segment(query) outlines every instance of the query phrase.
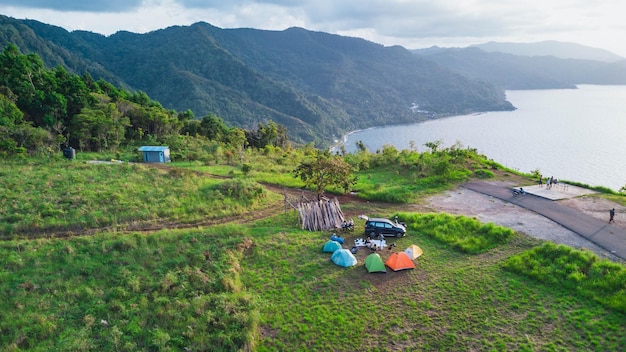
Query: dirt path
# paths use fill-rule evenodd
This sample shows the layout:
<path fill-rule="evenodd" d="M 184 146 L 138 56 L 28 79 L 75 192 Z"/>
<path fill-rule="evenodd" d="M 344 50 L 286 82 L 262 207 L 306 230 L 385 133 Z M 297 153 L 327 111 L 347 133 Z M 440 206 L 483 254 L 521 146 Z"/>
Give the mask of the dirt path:
<path fill-rule="evenodd" d="M 614 255 L 579 235 L 536 213 L 504 201 L 461 187 L 433 196 L 418 204 L 400 205 L 395 204 L 371 203 L 353 195 L 329 196 L 330 198 L 337 197 L 347 218 L 356 218 L 359 214 L 368 213 L 372 210 L 390 212 L 398 211 L 443 212 L 474 217 L 484 222 L 492 222 L 498 225 L 508 227 L 536 238 L 564 244 L 576 248 L 586 248 L 605 258 L 617 261 L 622 261 Z M 48 237 L 58 238 L 91 235 L 105 231 L 126 232 L 154 232 L 166 229 L 179 229 L 203 227 L 232 222 L 247 223 L 284 213 L 284 204 L 268 204 L 265 208 L 217 219 L 210 219 L 189 223 L 180 223 L 168 221 L 140 222 L 105 228 L 83 229 L 50 229 L 22 234 L 29 238 Z M 559 201 L 559 203 L 600 219 L 608 217 L 607 209 L 616 208 L 618 214 L 614 225 L 626 230 L 626 208 L 604 199 L 592 195 Z M 304 197 L 315 200 L 315 195 L 307 191 L 265 184 L 264 186 L 270 191 L 281 194 L 286 194 L 293 199 Z M 493 181 L 507 187 L 515 186 L 515 182 Z M 205 173 L 204 176 L 214 177 Z M 351 209 L 345 212 L 345 208 Z"/>

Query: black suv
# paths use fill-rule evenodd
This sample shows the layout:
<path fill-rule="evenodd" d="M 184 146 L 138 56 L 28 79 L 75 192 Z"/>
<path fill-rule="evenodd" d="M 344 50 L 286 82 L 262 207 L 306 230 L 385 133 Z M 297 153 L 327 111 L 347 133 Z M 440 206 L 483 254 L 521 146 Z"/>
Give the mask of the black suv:
<path fill-rule="evenodd" d="M 370 218 L 366 220 L 365 227 L 365 235 L 370 237 L 370 239 L 377 239 L 381 233 L 384 236 L 392 236 L 400 238 L 406 234 L 406 226 L 405 224 L 382 218 Z"/>

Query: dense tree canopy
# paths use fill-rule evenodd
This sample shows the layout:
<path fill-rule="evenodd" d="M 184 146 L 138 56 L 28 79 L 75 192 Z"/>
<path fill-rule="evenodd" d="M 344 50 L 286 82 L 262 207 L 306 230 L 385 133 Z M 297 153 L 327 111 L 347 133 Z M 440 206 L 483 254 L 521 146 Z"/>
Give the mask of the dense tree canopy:
<path fill-rule="evenodd" d="M 81 151 L 115 151 L 124 146 L 132 146 L 148 143 L 169 143 L 187 150 L 192 146 L 204 150 L 218 150 L 213 147 L 200 147 L 203 143 L 220 143 L 227 149 L 230 156 L 241 153 L 244 147 L 263 148 L 267 145 L 286 147 L 288 143 L 286 128 L 271 121 L 266 124 L 260 122 L 257 130 L 245 131 L 241 129 L 228 127 L 219 116 L 212 113 L 197 120 L 191 110 L 177 112 L 165 109 L 160 103 L 153 100 L 144 92 L 129 92 L 103 80 L 94 81 L 89 74 L 79 76 L 59 67 L 52 69 L 46 68 L 38 55 L 22 55 L 15 45 L 8 45 L 0 55 L 0 153 L 7 155 L 43 151 L 54 152 L 61 146 L 71 146 Z M 181 139 L 196 139 L 195 142 L 181 142 Z"/>

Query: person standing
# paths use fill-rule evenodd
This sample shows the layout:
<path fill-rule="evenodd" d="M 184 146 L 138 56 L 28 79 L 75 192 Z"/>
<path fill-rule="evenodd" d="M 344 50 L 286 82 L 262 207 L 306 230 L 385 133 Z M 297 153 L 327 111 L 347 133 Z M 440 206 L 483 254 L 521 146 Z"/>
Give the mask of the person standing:
<path fill-rule="evenodd" d="M 551 175 L 546 184 L 549 190 L 550 189 L 551 189 L 554 183 L 554 179 Z"/>
<path fill-rule="evenodd" d="M 610 217 L 609 222 L 610 223 L 614 223 L 615 210 L 613 207 L 609 212 Z"/>

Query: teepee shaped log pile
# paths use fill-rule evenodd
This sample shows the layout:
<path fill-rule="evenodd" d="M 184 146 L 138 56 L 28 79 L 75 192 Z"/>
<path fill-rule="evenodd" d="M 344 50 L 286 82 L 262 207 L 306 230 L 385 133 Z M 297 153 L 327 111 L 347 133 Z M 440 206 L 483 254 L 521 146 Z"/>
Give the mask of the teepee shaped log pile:
<path fill-rule="evenodd" d="M 345 221 L 344 215 L 341 209 L 337 197 L 332 200 L 322 200 L 303 202 L 298 203 L 297 208 L 301 218 L 302 228 L 311 231 L 327 231 L 334 230 L 340 227 L 342 222 Z"/>

